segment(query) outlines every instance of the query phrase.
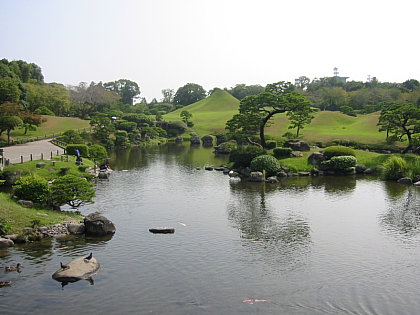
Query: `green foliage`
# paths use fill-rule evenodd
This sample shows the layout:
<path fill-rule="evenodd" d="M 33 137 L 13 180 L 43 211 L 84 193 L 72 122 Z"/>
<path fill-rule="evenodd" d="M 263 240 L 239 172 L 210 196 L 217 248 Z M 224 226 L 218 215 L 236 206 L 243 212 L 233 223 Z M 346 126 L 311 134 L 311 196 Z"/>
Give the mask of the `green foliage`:
<path fill-rule="evenodd" d="M 174 122 L 170 122 L 168 132 L 167 132 L 169 137 L 170 136 L 172 137 L 180 135 L 186 131 L 187 127 L 185 123 L 181 121 L 176 121 Z"/>
<path fill-rule="evenodd" d="M 130 144 L 127 131 L 123 130 L 117 130 L 115 133 L 115 138 L 116 138 L 115 142 L 115 146 L 121 148 L 127 148 L 131 145 Z"/>
<path fill-rule="evenodd" d="M 222 143 L 218 146 L 220 150 L 224 152 L 228 152 L 230 153 L 238 148 L 236 141 L 232 140 L 230 141 L 224 142 Z"/>
<path fill-rule="evenodd" d="M 335 156 L 351 156 L 355 157 L 356 155 L 355 151 L 354 149 L 342 146 L 330 146 L 325 149 L 324 154 L 325 159 L 328 160 Z"/>
<path fill-rule="evenodd" d="M 353 156 L 333 156 L 330 160 L 324 161 L 323 160 L 322 165 L 337 171 L 341 172 L 345 172 L 350 169 L 356 166 L 357 161 L 355 157 Z"/>
<path fill-rule="evenodd" d="M 86 203 L 91 203 L 92 199 L 95 195 L 95 192 L 93 188 L 93 185 L 83 178 L 72 175 L 66 175 L 57 179 L 52 183 L 51 187 L 52 197 L 52 201 L 54 205 L 59 206 L 66 204 L 70 205 L 71 207 L 76 208 Z"/>
<path fill-rule="evenodd" d="M 53 116 L 55 115 L 53 111 L 52 111 L 46 106 L 45 105 L 38 107 L 34 112 L 35 114 L 42 115 L 46 115 Z"/>
<path fill-rule="evenodd" d="M 278 147 L 274 149 L 273 148 L 273 153 L 276 158 L 283 158 L 290 157 L 292 152 L 292 148 Z"/>
<path fill-rule="evenodd" d="M 392 155 L 391 157 L 386 160 L 383 164 L 382 175 L 385 180 L 396 180 L 398 179 L 406 176 L 408 171 L 408 165 L 406 161 L 402 158 L 398 156 Z"/>
<path fill-rule="evenodd" d="M 29 200 L 41 205 L 46 205 L 49 199 L 50 193 L 49 185 L 47 180 L 37 175 L 33 175 L 31 176 L 25 176 L 21 177 L 17 180 L 16 184 L 13 188 L 14 194 L 16 196 L 20 199 Z"/>
<path fill-rule="evenodd" d="M 92 159 L 100 159 L 98 160 L 104 159 L 108 157 L 108 154 L 105 147 L 101 145 L 97 144 L 96 144 L 89 146 L 89 157 Z"/>
<path fill-rule="evenodd" d="M 131 132 L 137 129 L 137 124 L 134 122 L 124 121 L 120 121 L 116 123 L 116 129 L 120 130 L 124 130 L 128 132 Z"/>
<path fill-rule="evenodd" d="M 124 104 L 133 105 L 133 99 L 138 96 L 140 95 L 140 91 L 139 87 L 137 83 L 126 79 L 119 79 L 121 80 L 110 82 L 104 83 L 103 86 L 109 91 L 115 92 L 117 94 L 121 97 L 121 102 Z"/>
<path fill-rule="evenodd" d="M 267 141 L 266 146 L 267 149 L 269 150 L 273 149 L 277 146 L 277 142 L 275 141 Z"/>
<path fill-rule="evenodd" d="M 83 144 L 84 142 L 83 138 L 80 135 L 77 131 L 73 130 L 68 130 L 64 132 L 62 136 L 59 137 L 59 140 L 66 142 L 68 144 Z"/>
<path fill-rule="evenodd" d="M 78 148 L 79 150 L 80 155 L 83 157 L 88 157 L 89 155 L 89 149 L 87 145 L 83 144 L 68 144 L 66 147 L 66 153 L 69 155 L 75 155 L 75 149 Z"/>
<path fill-rule="evenodd" d="M 244 84 L 238 84 L 234 86 L 236 87 L 230 88 L 232 89 L 227 90 L 230 94 L 239 100 L 241 100 L 246 97 L 249 96 L 258 94 L 264 92 L 264 88 L 260 85 L 250 85 L 248 86 Z"/>
<path fill-rule="evenodd" d="M 7 224 L 7 220 L 3 217 L 0 217 L 0 235 L 4 235 L 8 233 L 10 231 L 10 227 L 8 223 Z"/>
<path fill-rule="evenodd" d="M 186 110 L 182 110 L 180 114 L 180 116 L 183 122 L 188 125 L 189 121 L 192 117 L 193 115 L 189 112 Z"/>
<path fill-rule="evenodd" d="M 342 112 L 344 114 L 351 116 L 356 116 L 356 114 L 353 108 L 349 106 L 345 105 L 340 107 L 340 112 Z"/>
<path fill-rule="evenodd" d="M 255 157 L 251 162 L 250 167 L 251 171 L 258 171 L 262 172 L 265 171 L 267 176 L 275 175 L 281 170 L 281 166 L 278 160 L 274 157 L 270 155 L 262 155 Z"/>
<path fill-rule="evenodd" d="M 252 160 L 256 157 L 267 153 L 266 152 L 265 150 L 257 146 L 253 146 L 249 145 L 250 146 L 242 146 L 237 149 L 232 151 L 229 157 L 229 161 L 234 163 L 235 168 L 236 167 L 249 167 L 251 163 Z"/>
<path fill-rule="evenodd" d="M 206 92 L 203 88 L 203 87 L 197 84 L 192 83 L 188 83 L 182 87 L 179 88 L 176 93 L 173 100 L 175 104 L 179 104 L 185 106 L 196 102 L 206 97 Z"/>

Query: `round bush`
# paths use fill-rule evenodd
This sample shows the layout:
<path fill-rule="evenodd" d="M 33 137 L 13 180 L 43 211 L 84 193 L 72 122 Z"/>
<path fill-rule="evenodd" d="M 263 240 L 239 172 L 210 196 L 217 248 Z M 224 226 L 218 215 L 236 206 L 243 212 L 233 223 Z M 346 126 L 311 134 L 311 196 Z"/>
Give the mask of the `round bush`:
<path fill-rule="evenodd" d="M 408 165 L 404 159 L 400 157 L 396 156 L 392 156 L 386 160 L 383 165 L 382 174 L 383 178 L 387 180 L 397 180 L 403 177 L 405 177 L 408 171 Z"/>
<path fill-rule="evenodd" d="M 229 157 L 229 161 L 234 163 L 235 168 L 236 167 L 249 167 L 251 163 L 252 160 L 256 157 L 267 153 L 266 152 L 265 150 L 259 147 L 255 146 L 244 146 L 232 151 Z"/>
<path fill-rule="evenodd" d="M 276 141 L 267 141 L 266 146 L 267 149 L 272 149 L 276 148 L 277 144 Z"/>
<path fill-rule="evenodd" d="M 41 106 L 35 110 L 34 113 L 40 115 L 44 115 L 55 116 L 54 112 L 49 109 L 49 108 L 45 106 Z"/>
<path fill-rule="evenodd" d="M 50 195 L 50 190 L 49 185 L 46 179 L 37 175 L 33 175 L 31 176 L 25 176 L 18 179 L 13 189 L 14 191 L 14 195 L 18 197 L 19 199 L 30 200 L 37 204 L 44 205 L 48 202 Z"/>
<path fill-rule="evenodd" d="M 274 157 L 270 155 L 262 155 L 255 157 L 251 162 L 250 167 L 251 171 L 258 171 L 263 172 L 265 169 L 267 177 L 268 176 L 274 175 L 276 174 L 281 170 L 281 166 L 278 160 Z"/>
<path fill-rule="evenodd" d="M 348 147 L 342 146 L 330 146 L 325 149 L 324 154 L 325 159 L 328 160 L 335 156 L 351 156 L 356 157 L 356 154 L 354 149 Z"/>
<path fill-rule="evenodd" d="M 88 152 L 88 146 L 84 144 L 68 144 L 66 147 L 66 153 L 69 155 L 75 155 L 75 149 L 78 148 L 81 156 L 86 157 L 89 155 Z"/>

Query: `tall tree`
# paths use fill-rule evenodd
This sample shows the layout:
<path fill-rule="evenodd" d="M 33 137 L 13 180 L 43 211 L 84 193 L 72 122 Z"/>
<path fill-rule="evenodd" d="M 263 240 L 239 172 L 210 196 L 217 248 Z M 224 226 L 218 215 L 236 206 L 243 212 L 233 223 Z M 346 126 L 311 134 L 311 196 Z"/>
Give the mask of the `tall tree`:
<path fill-rule="evenodd" d="M 395 135 L 401 139 L 406 135 L 408 142 L 408 146 L 404 151 L 406 152 L 413 147 L 412 135 L 420 132 L 420 108 L 412 104 L 406 103 L 404 104 L 394 104 L 387 106 L 381 112 L 378 123 L 378 126 L 380 126 L 379 131 L 386 131 Z"/>
<path fill-rule="evenodd" d="M 134 99 L 140 95 L 140 89 L 137 83 L 126 79 L 121 79 L 116 81 L 104 83 L 104 86 L 107 90 L 112 91 L 118 94 L 121 98 L 121 102 L 124 104 L 133 105 Z"/>
<path fill-rule="evenodd" d="M 284 82 L 279 82 L 267 85 L 265 92 L 244 98 L 240 103 L 239 110 L 239 114 L 234 115 L 233 118 L 226 123 L 226 128 L 232 134 L 245 136 L 253 135 L 258 131 L 262 147 L 266 147 L 264 131 L 266 125 L 273 116 L 280 113 L 291 112 L 298 112 L 307 110 L 310 106 L 310 102 L 299 93 L 293 91 L 293 85 L 289 82 Z"/>
<path fill-rule="evenodd" d="M 7 143 L 9 146 L 10 142 L 10 132 L 17 127 L 22 126 L 23 123 L 21 119 L 17 116 L 0 116 L 0 135 L 5 131 L 7 131 Z"/>
<path fill-rule="evenodd" d="M 172 103 L 173 101 L 174 95 L 175 93 L 173 89 L 164 89 L 161 91 L 163 96 L 162 101 L 162 102 L 167 103 Z"/>
<path fill-rule="evenodd" d="M 206 96 L 206 92 L 203 87 L 197 84 L 193 83 L 188 83 L 182 87 L 179 88 L 176 93 L 174 97 L 174 103 L 177 104 L 184 106 L 189 105 L 198 101 L 205 98 Z"/>
<path fill-rule="evenodd" d="M 296 106 L 296 108 L 292 111 L 288 111 L 286 115 L 289 119 L 291 125 L 287 128 L 289 129 L 295 129 L 296 127 L 296 137 L 299 137 L 300 130 L 305 128 L 304 127 L 308 124 L 310 124 L 313 118 L 311 108 L 302 103 L 302 104 Z"/>
<path fill-rule="evenodd" d="M 5 102 L 18 102 L 20 98 L 21 94 L 21 92 L 19 88 L 19 81 L 20 80 L 9 77 L 2 77 L 4 78 L 0 78 L 0 104 L 4 103 Z"/>
<path fill-rule="evenodd" d="M 247 96 L 255 95 L 264 92 L 264 88 L 260 85 L 252 85 L 240 84 L 236 84 L 235 87 L 231 88 L 232 89 L 227 90 L 230 94 L 239 100 L 241 100 Z"/>

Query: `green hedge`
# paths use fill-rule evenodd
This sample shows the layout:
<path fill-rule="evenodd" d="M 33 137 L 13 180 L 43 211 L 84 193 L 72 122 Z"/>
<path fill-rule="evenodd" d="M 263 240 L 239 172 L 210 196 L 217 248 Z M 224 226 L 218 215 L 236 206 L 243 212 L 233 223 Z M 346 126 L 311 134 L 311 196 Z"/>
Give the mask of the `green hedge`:
<path fill-rule="evenodd" d="M 66 153 L 69 155 L 75 155 L 75 149 L 78 148 L 81 156 L 84 157 L 88 157 L 89 155 L 89 150 L 87 145 L 83 144 L 68 144 L 66 147 Z"/>
<path fill-rule="evenodd" d="M 97 159 L 101 160 L 102 159 L 106 159 L 108 156 L 108 154 L 105 147 L 101 145 L 97 144 L 95 144 L 90 146 L 89 147 L 89 157 L 92 159 Z"/>
<path fill-rule="evenodd" d="M 331 147 L 327 147 L 324 152 L 324 156 L 326 160 L 330 160 L 332 157 L 337 156 L 351 156 L 356 157 L 356 153 L 354 149 L 348 147 L 342 146 L 329 146 Z"/>
<path fill-rule="evenodd" d="M 273 153 L 276 158 L 281 158 L 290 157 L 293 149 L 289 148 L 278 147 L 273 150 Z"/>
<path fill-rule="evenodd" d="M 229 161 L 234 163 L 235 168 L 236 167 L 249 167 L 251 163 L 252 160 L 256 157 L 260 155 L 266 154 L 265 150 L 259 147 L 249 145 L 251 146 L 243 146 L 237 149 L 232 151 L 229 157 Z"/>

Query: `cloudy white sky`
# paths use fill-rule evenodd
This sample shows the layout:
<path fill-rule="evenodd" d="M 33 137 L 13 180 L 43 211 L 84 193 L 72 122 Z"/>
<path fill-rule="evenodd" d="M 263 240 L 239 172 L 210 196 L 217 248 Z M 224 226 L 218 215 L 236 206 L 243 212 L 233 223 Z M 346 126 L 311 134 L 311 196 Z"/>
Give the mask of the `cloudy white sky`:
<path fill-rule="evenodd" d="M 117 0 L 0 0 L 0 58 L 33 62 L 41 67 L 46 81 L 75 85 L 82 81 L 111 81 L 123 78 L 137 82 L 141 90 L 141 97 L 161 99 L 161 89 L 168 88 L 176 89 L 189 82 L 200 84 L 207 90 L 216 87 L 231 87 L 239 83 L 263 85 L 281 80 L 292 81 L 304 74 L 310 78 L 332 76 L 334 67 L 338 67 L 340 75 L 365 82 L 368 75 L 375 76 L 381 81 L 402 82 L 411 78 L 420 79 L 420 64 L 419 60 L 420 0 L 299 0 Z"/>

